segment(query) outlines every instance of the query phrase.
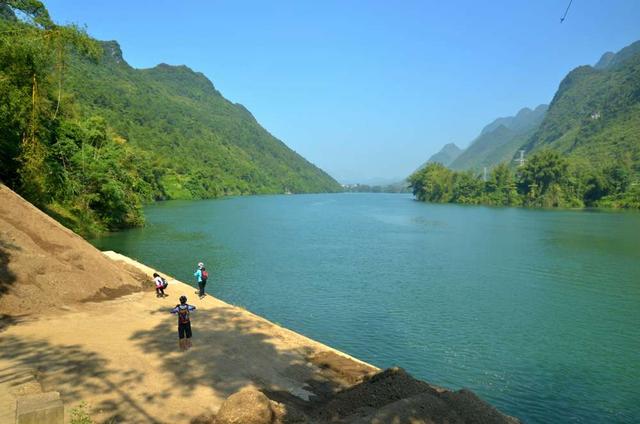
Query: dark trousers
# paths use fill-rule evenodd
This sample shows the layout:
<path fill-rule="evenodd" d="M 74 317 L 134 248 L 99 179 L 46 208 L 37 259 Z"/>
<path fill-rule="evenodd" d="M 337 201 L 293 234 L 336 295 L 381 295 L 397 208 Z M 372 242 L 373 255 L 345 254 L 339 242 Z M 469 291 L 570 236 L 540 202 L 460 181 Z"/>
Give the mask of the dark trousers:
<path fill-rule="evenodd" d="M 206 281 L 200 281 L 199 283 L 198 281 L 199 291 L 199 296 L 204 296 L 205 294 L 205 289 Z"/>
<path fill-rule="evenodd" d="M 179 339 L 187 338 L 191 338 L 192 336 L 192 331 L 191 327 L 190 322 L 186 322 L 188 323 L 179 323 L 178 326 L 178 331 Z"/>

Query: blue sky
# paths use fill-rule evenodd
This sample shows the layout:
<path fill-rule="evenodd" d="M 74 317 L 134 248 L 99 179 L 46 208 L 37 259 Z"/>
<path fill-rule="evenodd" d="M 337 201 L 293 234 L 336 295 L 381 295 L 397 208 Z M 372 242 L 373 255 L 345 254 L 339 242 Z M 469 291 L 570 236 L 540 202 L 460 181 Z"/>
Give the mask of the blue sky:
<path fill-rule="evenodd" d="M 179 2 L 162 0 L 112 1 L 44 0 L 56 22 L 86 25 L 89 33 L 98 39 L 119 41 L 127 61 L 136 68 L 152 67 L 159 63 L 184 64 L 207 75 L 227 99 L 244 104 L 267 130 L 342 182 L 374 182 L 405 177 L 445 143 L 454 142 L 465 148 L 485 124 L 497 117 L 515 114 L 520 108 L 549 102 L 563 76 L 576 66 L 595 63 L 604 51 L 616 51 L 640 38 L 640 0 L 574 0 L 565 23 L 558 23 L 569 0 L 431 1 L 227 1 L 187 0 Z"/>

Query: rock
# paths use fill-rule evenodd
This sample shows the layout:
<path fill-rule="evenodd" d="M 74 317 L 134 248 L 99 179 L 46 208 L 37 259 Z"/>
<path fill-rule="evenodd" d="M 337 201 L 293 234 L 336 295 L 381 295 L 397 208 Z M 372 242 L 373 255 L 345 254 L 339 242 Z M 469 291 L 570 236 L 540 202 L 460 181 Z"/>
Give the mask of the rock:
<path fill-rule="evenodd" d="M 272 424 L 308 424 L 309 422 L 308 418 L 301 412 L 292 405 L 287 406 L 287 405 L 271 400 L 271 408 L 273 412 L 273 420 Z"/>
<path fill-rule="evenodd" d="M 216 424 L 271 424 L 273 417 L 270 401 L 263 393 L 254 388 L 245 388 L 227 398 L 223 403 L 216 416 Z"/>
<path fill-rule="evenodd" d="M 16 413 L 16 424 L 63 424 L 64 416 L 64 406 L 58 392 L 47 392 L 38 394 L 24 396 L 17 398 Z"/>

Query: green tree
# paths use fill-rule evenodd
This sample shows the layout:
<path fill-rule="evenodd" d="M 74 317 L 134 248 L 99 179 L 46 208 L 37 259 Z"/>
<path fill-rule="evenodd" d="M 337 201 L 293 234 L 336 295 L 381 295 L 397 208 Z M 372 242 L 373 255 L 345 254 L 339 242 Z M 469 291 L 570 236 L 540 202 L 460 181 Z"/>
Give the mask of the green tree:
<path fill-rule="evenodd" d="M 515 177 L 508 165 L 505 163 L 501 163 L 492 169 L 485 187 L 487 202 L 494 205 L 502 205 L 506 206 L 513 205 L 517 205 L 521 204 L 521 200 L 517 192 Z"/>
<path fill-rule="evenodd" d="M 469 204 L 477 204 L 482 202 L 482 196 L 484 189 L 484 182 L 476 175 L 470 171 L 454 173 L 453 180 L 453 185 L 451 197 L 449 201 L 454 203 Z"/>
<path fill-rule="evenodd" d="M 439 163 L 431 163 L 426 166 L 409 177 L 409 183 L 412 188 L 413 194 L 420 200 L 424 201 L 445 203 L 451 200 L 453 189 L 454 172 L 448 169 Z"/>
<path fill-rule="evenodd" d="M 554 207 L 571 205 L 576 199 L 571 198 L 567 198 L 565 189 L 568 184 L 568 162 L 558 152 L 551 150 L 544 150 L 531 156 L 524 166 L 519 169 L 517 181 L 518 191 L 525 197 L 525 204 L 531 206 Z"/>

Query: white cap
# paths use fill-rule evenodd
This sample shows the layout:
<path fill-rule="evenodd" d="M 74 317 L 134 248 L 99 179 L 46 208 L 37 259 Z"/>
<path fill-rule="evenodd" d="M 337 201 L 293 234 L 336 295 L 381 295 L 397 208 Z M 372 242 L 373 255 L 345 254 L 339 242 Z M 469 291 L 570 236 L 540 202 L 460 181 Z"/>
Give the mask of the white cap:
<path fill-rule="evenodd" d="M 204 268 L 204 263 L 203 262 L 199 262 L 198 265 L 198 267 L 202 268 L 203 266 Z"/>

